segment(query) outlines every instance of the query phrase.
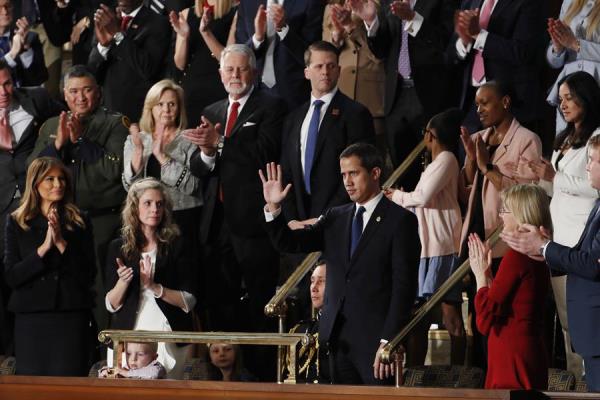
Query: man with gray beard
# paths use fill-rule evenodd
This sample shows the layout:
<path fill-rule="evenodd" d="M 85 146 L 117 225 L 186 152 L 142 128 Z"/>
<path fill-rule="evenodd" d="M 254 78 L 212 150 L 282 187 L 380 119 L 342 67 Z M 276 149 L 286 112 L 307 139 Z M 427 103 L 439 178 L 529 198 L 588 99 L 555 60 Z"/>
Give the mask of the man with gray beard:
<path fill-rule="evenodd" d="M 256 171 L 264 166 L 266 162 L 280 160 L 282 123 L 286 112 L 284 101 L 263 92 L 254 86 L 256 74 L 256 61 L 253 51 L 245 45 L 235 44 L 228 46 L 223 50 L 220 61 L 220 76 L 229 97 L 204 108 L 200 127 L 184 131 L 185 138 L 198 145 L 198 150 L 192 158 L 190 167 L 193 174 L 205 178 L 205 195 L 200 235 L 204 250 L 204 305 L 208 315 L 203 322 L 209 330 L 242 331 L 265 331 L 267 323 L 263 308 L 275 291 L 279 267 L 279 255 L 272 246 L 263 226 L 263 216 L 257 212 L 263 205 L 261 182 L 256 177 Z M 249 310 L 240 311 L 239 298 L 247 295 Z"/>

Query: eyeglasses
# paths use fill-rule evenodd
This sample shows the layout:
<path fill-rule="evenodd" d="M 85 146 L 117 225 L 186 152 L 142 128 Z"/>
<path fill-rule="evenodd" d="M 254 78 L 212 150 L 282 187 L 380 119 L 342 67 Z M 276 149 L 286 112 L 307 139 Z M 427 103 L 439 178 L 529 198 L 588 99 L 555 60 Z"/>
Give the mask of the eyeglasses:
<path fill-rule="evenodd" d="M 421 132 L 422 136 L 424 137 L 429 133 L 434 139 L 438 139 L 438 137 L 434 134 L 432 130 L 427 128 L 423 128 Z"/>

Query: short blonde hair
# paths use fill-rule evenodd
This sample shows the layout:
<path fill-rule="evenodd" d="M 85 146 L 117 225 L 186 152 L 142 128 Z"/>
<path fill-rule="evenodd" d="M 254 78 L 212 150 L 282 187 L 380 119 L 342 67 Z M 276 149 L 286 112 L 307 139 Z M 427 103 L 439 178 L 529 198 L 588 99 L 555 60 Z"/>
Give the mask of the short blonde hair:
<path fill-rule="evenodd" d="M 125 351 L 127 351 L 127 346 L 130 344 L 134 344 L 141 345 L 145 346 L 149 353 L 156 354 L 158 350 L 158 343 L 156 342 L 126 342 L 125 347 Z"/>
<path fill-rule="evenodd" d="M 542 188 L 534 184 L 518 184 L 501 191 L 501 198 L 504 206 L 507 210 L 511 211 L 518 223 L 523 224 L 530 224 L 538 227 L 542 226 L 552 233 L 552 221 L 550 213 L 548 196 Z"/>
<path fill-rule="evenodd" d="M 166 90 L 171 90 L 175 92 L 178 103 L 178 115 L 176 119 L 176 123 L 179 130 L 185 129 L 187 126 L 187 117 L 185 107 L 184 93 L 183 88 L 170 79 L 164 79 L 153 85 L 148 91 L 144 102 L 142 114 L 139 124 L 142 131 L 149 133 L 153 133 L 156 125 L 152 113 L 152 108 L 159 103 L 160 98 Z"/>

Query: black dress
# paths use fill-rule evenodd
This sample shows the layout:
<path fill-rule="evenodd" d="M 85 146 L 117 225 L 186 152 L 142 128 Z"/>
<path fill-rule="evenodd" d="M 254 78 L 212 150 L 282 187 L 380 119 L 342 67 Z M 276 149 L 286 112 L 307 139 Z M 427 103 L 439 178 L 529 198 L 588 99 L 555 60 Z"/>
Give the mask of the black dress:
<path fill-rule="evenodd" d="M 12 291 L 8 305 L 8 309 L 15 314 L 15 353 L 17 361 L 16 373 L 22 375 L 86 376 L 89 368 L 91 351 L 95 334 L 91 329 L 92 289 L 96 270 L 94 246 L 91 223 L 85 219 L 86 228 L 77 227 L 72 231 L 68 231 L 63 225 L 62 233 L 67 243 L 66 251 L 62 255 L 54 246 L 42 259 L 38 256 L 37 249 L 44 241 L 47 230 L 47 220 L 40 215 L 29 222 L 30 230 L 23 230 L 10 215 L 6 221 L 5 278 Z"/>
<path fill-rule="evenodd" d="M 190 35 L 188 43 L 188 54 L 187 61 L 184 71 L 179 70 L 174 64 L 173 58 L 174 54 L 174 46 L 171 52 L 170 58 L 171 68 L 171 77 L 184 89 L 186 109 L 189 127 L 195 127 L 199 124 L 202 111 L 205 107 L 228 96 L 222 85 L 218 69 L 220 61 L 213 57 L 210 50 L 199 32 L 200 18 L 195 14 L 194 9 L 190 7 L 187 19 L 190 30 Z M 232 22 L 236 11 L 236 6 L 221 18 L 213 21 L 210 26 L 214 35 L 221 44 L 226 44 Z"/>

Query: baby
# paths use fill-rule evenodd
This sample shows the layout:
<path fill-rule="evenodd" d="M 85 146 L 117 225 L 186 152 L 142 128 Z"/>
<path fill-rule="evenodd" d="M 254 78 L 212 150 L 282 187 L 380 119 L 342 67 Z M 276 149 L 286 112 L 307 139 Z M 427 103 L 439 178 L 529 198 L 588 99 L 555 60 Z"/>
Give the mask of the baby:
<path fill-rule="evenodd" d="M 128 342 L 126 345 L 126 356 L 127 366 L 122 368 L 117 367 L 115 368 L 103 367 L 98 373 L 99 377 L 108 377 L 111 373 L 118 377 L 141 379 L 162 379 L 166 377 L 166 371 L 163 365 L 157 361 L 157 343 L 142 343 Z"/>

